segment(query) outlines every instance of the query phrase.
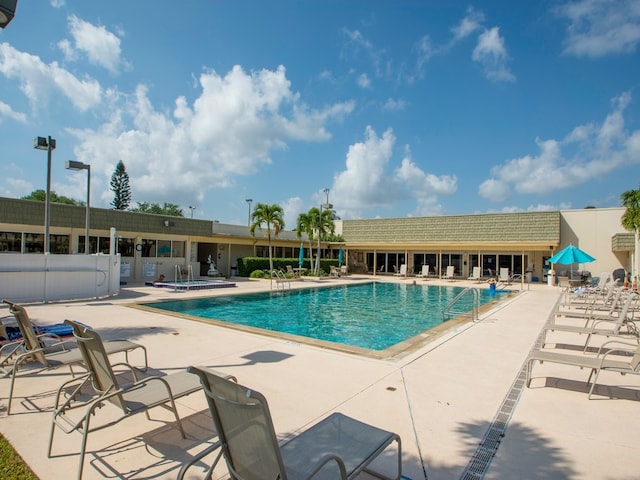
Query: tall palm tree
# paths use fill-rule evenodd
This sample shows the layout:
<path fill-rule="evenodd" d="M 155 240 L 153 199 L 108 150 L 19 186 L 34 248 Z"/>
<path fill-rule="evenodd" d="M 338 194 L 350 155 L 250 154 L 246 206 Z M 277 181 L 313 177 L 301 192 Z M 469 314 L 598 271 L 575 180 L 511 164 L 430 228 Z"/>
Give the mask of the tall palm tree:
<path fill-rule="evenodd" d="M 335 225 L 333 221 L 333 211 L 329 209 L 324 210 L 320 214 L 320 209 L 313 207 L 305 214 L 303 213 L 298 216 L 296 231 L 299 237 L 303 233 L 307 233 L 309 238 L 310 252 L 312 252 L 312 242 L 315 237 L 325 241 L 329 235 L 333 235 L 335 231 Z M 316 249 L 316 261 L 314 269 L 319 274 L 320 265 L 318 260 L 319 256 L 319 245 Z"/>
<path fill-rule="evenodd" d="M 634 271 L 634 275 L 638 275 L 640 268 L 640 259 L 638 258 L 640 255 L 640 188 L 637 190 L 630 190 L 626 191 L 621 194 L 621 203 L 626 209 L 621 219 L 622 225 L 625 229 L 634 232 L 634 239 L 635 251 L 634 256 L 636 265 L 633 267 Z"/>
<path fill-rule="evenodd" d="M 305 233 L 308 235 L 309 245 L 309 254 L 312 258 L 313 247 L 312 246 L 312 242 L 314 238 L 314 232 L 315 232 L 310 211 L 309 213 L 300 213 L 297 220 L 296 231 L 298 238 L 301 238 L 302 234 Z"/>
<path fill-rule="evenodd" d="M 252 222 L 249 228 L 249 231 L 252 236 L 255 236 L 255 228 L 262 228 L 262 224 L 266 224 L 268 241 L 270 270 L 273 271 L 273 263 L 271 239 L 271 229 L 273 225 L 274 236 L 277 236 L 281 230 L 285 229 L 284 216 L 284 212 L 281 206 L 274 204 L 270 205 L 261 203 L 258 203 L 253 210 L 251 217 Z"/>

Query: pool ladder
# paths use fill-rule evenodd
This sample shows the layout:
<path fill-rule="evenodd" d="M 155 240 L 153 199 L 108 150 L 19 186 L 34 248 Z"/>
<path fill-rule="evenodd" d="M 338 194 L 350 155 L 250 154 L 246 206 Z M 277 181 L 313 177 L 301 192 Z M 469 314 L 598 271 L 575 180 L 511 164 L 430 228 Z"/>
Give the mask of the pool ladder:
<path fill-rule="evenodd" d="M 286 276 L 284 272 L 275 269 L 271 271 L 271 289 L 273 289 L 273 283 L 275 279 L 276 289 L 280 288 L 285 289 L 285 284 L 289 289 L 291 288 L 290 281 Z"/>
<path fill-rule="evenodd" d="M 470 287 L 465 289 L 453 298 L 447 305 L 443 311 L 443 320 L 446 321 L 454 317 L 470 317 L 472 321 L 477 321 L 479 317 L 479 307 L 480 303 L 479 300 L 480 294 L 478 289 Z M 472 297 L 472 310 L 458 311 L 453 308 L 464 298 L 470 296 Z"/>
<path fill-rule="evenodd" d="M 192 265 L 188 264 L 186 272 L 186 278 L 183 278 L 183 269 L 181 265 L 175 265 L 175 289 L 177 289 L 178 284 L 184 282 L 195 281 L 194 277 Z M 188 290 L 188 285 L 187 288 Z"/>

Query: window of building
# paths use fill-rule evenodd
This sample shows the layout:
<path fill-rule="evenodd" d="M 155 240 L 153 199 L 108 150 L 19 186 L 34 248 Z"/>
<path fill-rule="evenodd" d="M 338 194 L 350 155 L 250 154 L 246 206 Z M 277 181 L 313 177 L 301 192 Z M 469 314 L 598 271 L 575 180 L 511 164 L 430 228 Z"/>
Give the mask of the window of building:
<path fill-rule="evenodd" d="M 99 238 L 95 236 L 89 236 L 89 252 L 90 254 L 98 252 L 98 244 Z M 84 234 L 78 237 L 78 253 L 85 253 L 85 242 L 86 238 Z M 108 238 L 107 240 L 107 249 L 106 253 L 110 252 L 109 251 L 108 244 Z M 106 252 L 101 252 L 104 253 Z"/>
<path fill-rule="evenodd" d="M 44 234 L 30 233 L 25 233 L 25 244 L 24 253 L 44 253 Z"/>
<path fill-rule="evenodd" d="M 141 257 L 156 257 L 157 247 L 157 241 L 152 239 L 142 239 L 141 248 Z"/>
<path fill-rule="evenodd" d="M 49 234 L 49 240 L 50 252 L 53 254 L 69 254 L 70 250 L 69 241 L 70 243 L 70 235 Z M 44 253 L 44 234 L 34 233 L 26 233 L 24 236 L 24 253 Z"/>
<path fill-rule="evenodd" d="M 185 241 L 173 241 L 171 242 L 172 252 L 172 257 L 185 257 L 185 253 L 186 243 Z"/>
<path fill-rule="evenodd" d="M 50 234 L 50 252 L 54 254 L 70 254 L 70 235 L 64 235 Z"/>
<path fill-rule="evenodd" d="M 0 253 L 20 253 L 22 250 L 22 234 L 18 232 L 0 232 Z"/>
<path fill-rule="evenodd" d="M 141 256 L 144 257 L 173 258 L 185 256 L 185 241 L 183 241 L 143 239 L 141 245 Z"/>
<path fill-rule="evenodd" d="M 118 237 L 118 244 L 117 253 L 120 253 L 122 257 L 133 257 L 135 250 L 135 240 L 132 238 L 124 238 Z"/>
<path fill-rule="evenodd" d="M 158 240 L 157 243 L 157 256 L 160 257 L 171 257 L 172 255 L 171 241 L 169 240 Z"/>

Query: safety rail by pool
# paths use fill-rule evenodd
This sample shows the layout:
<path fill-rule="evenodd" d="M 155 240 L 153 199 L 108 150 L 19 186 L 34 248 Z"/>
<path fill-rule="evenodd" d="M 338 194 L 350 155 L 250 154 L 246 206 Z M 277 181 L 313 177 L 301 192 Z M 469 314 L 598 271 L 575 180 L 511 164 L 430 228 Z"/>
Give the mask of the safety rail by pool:
<path fill-rule="evenodd" d="M 287 278 L 285 273 L 281 271 L 275 269 L 271 271 L 271 289 L 273 289 L 273 282 L 275 278 L 275 283 L 276 289 L 280 288 L 285 289 L 285 285 L 290 289 L 291 287 L 289 278 Z"/>
<path fill-rule="evenodd" d="M 464 289 L 449 302 L 443 311 L 443 320 L 446 321 L 455 317 L 466 316 L 470 317 L 473 321 L 477 321 L 479 317 L 479 308 L 480 302 L 479 300 L 480 294 L 478 289 L 469 287 Z M 454 307 L 463 299 L 469 296 L 471 294 L 472 302 L 472 306 L 471 310 L 459 311 L 454 310 Z"/>

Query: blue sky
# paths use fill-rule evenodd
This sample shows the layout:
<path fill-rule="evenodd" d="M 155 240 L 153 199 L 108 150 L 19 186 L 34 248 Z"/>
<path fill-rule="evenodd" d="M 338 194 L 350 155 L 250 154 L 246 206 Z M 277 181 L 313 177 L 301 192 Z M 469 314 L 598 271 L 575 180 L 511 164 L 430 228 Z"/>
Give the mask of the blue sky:
<path fill-rule="evenodd" d="M 287 229 L 294 228 L 297 215 L 326 201 L 323 189 L 330 188 L 329 201 L 341 218 L 397 217 L 620 206 L 620 193 L 640 185 L 640 3 L 635 0 L 591 0 L 520 2 L 396 1 L 196 1 L 170 2 L 52 0 L 47 2 L 19 0 L 15 19 L 0 34 L 0 166 L 3 172 L 0 195 L 17 198 L 46 187 L 46 153 L 31 148 L 34 137 L 50 135 L 58 141 L 53 155 L 52 191 L 81 200 L 86 198 L 86 173 L 65 170 L 64 162 L 70 159 L 92 164 L 91 206 L 108 208 L 113 196 L 108 183 L 119 159 L 130 174 L 134 207 L 137 202 L 176 203 L 193 217 L 237 224 L 247 223 L 247 200 L 283 205 Z"/>

